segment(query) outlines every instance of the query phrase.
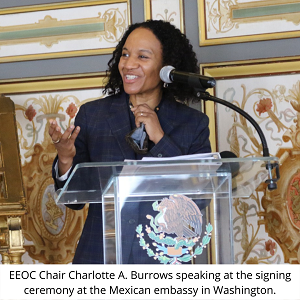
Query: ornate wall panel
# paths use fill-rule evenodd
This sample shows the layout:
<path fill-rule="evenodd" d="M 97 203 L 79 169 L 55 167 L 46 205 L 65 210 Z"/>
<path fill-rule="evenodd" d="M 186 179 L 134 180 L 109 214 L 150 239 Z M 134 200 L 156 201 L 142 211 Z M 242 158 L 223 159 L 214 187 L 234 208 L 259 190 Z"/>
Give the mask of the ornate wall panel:
<path fill-rule="evenodd" d="M 78 1 L 28 6 L 6 9 L 0 9 L 0 62 L 23 60 L 41 59 L 48 58 L 103 54 L 112 53 L 115 46 L 123 34 L 129 23 L 130 18 L 129 14 L 130 10 L 128 0 L 110 0 L 102 1 L 98 0 L 88 1 Z"/>
<path fill-rule="evenodd" d="M 200 45 L 207 45 L 233 43 L 261 40 L 277 39 L 299 37 L 300 4 L 298 0 L 271 0 L 273 1 L 264 0 L 198 0 L 199 21 L 200 35 Z"/>
<path fill-rule="evenodd" d="M 144 0 L 145 14 L 145 20 L 150 19 L 167 21 L 171 23 L 178 28 L 184 33 L 184 21 L 183 4 L 183 0 Z"/>
<path fill-rule="evenodd" d="M 73 121 L 78 110 L 83 103 L 102 97 L 103 74 L 90 74 L 68 77 L 37 78 L 26 81 L 19 81 L 1 82 L 0 92 L 8 96 L 14 101 L 15 105 L 23 178 L 28 206 L 28 211 L 22 221 L 26 252 L 23 257 L 25 263 L 71 263 L 75 250 L 87 213 L 87 208 L 80 211 L 74 211 L 62 205 L 56 205 L 54 198 L 54 188 L 51 171 L 53 161 L 56 155 L 56 151 L 48 134 L 49 119 L 56 118 L 64 131 Z"/>
<path fill-rule="evenodd" d="M 264 60 L 206 65 L 202 66 L 203 74 L 216 77 L 217 83 L 214 93 L 218 97 L 233 103 L 247 112 L 255 119 L 263 130 L 267 140 L 271 156 L 278 156 L 280 160 L 280 168 L 281 178 L 278 183 L 278 188 L 271 192 L 267 190 L 265 184 L 258 186 L 256 192 L 248 199 L 234 199 L 233 207 L 234 213 L 234 221 L 235 263 L 300 263 L 300 199 L 299 177 L 300 167 L 300 72 L 300 57 L 294 57 L 281 59 Z M 213 142 L 218 151 L 230 150 L 240 157 L 261 156 L 262 152 L 261 142 L 257 133 L 252 126 L 241 116 L 229 109 L 217 103 L 216 108 L 212 102 L 205 105 L 211 120 L 211 131 L 217 133 Z"/>

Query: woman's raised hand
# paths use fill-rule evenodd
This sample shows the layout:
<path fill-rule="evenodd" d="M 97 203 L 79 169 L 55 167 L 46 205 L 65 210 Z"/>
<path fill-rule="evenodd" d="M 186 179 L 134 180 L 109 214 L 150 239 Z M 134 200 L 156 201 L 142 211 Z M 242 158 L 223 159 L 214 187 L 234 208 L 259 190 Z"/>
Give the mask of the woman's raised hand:
<path fill-rule="evenodd" d="M 71 167 L 73 163 L 73 159 L 76 153 L 75 141 L 80 131 L 80 127 L 78 125 L 76 128 L 72 124 L 63 134 L 61 131 L 61 127 L 57 124 L 56 120 L 50 119 L 49 122 L 50 123 L 49 130 L 49 134 L 55 147 L 57 151 L 58 157 L 58 167 L 60 176 L 66 173 Z"/>

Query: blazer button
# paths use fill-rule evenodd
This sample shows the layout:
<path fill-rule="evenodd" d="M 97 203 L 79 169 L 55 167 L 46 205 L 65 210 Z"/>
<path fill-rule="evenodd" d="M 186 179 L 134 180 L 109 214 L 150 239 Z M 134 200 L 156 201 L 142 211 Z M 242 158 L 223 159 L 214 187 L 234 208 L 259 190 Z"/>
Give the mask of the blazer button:
<path fill-rule="evenodd" d="M 134 224 L 135 223 L 135 219 L 130 219 L 129 222 L 129 224 Z"/>
<path fill-rule="evenodd" d="M 156 156 L 158 157 L 162 157 L 163 155 L 161 153 Z"/>

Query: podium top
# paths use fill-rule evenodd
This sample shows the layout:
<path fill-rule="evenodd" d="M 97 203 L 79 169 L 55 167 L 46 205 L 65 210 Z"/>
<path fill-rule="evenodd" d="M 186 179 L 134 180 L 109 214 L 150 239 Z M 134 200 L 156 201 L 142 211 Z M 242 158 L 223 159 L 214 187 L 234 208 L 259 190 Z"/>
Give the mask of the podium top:
<path fill-rule="evenodd" d="M 219 197 L 228 197 L 228 192 L 233 197 L 241 197 L 246 198 L 250 196 L 258 186 L 272 176 L 272 172 L 266 166 L 272 164 L 278 164 L 278 157 L 255 157 L 253 158 L 200 159 L 194 160 L 178 160 L 134 161 L 93 163 L 83 163 L 76 165 L 69 177 L 63 188 L 57 191 L 56 196 L 56 202 L 67 204 L 92 203 L 99 203 L 107 199 L 116 197 L 116 194 L 122 193 L 122 201 L 139 201 L 147 199 L 165 196 L 176 193 L 180 193 L 197 195 L 204 199 L 210 199 L 217 193 Z"/>

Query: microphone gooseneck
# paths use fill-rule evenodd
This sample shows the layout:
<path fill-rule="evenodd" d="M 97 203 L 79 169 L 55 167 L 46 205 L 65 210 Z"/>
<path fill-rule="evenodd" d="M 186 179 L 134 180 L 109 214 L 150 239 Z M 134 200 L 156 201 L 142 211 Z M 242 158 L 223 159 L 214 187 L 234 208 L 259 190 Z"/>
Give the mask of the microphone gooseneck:
<path fill-rule="evenodd" d="M 262 144 L 263 156 L 265 157 L 269 157 L 269 151 L 266 139 L 262 130 L 256 121 L 247 113 L 243 110 L 237 106 L 229 102 L 211 95 L 207 92 L 202 90 L 196 89 L 195 89 L 197 97 L 200 98 L 205 101 L 208 100 L 221 104 L 232 109 L 240 114 L 253 125 L 257 132 L 260 138 Z M 278 181 L 280 177 L 279 170 L 279 165 L 276 163 L 272 163 L 268 161 L 266 164 L 266 168 L 269 174 L 269 179 L 265 180 L 268 185 L 268 189 L 271 190 L 277 189 L 277 181 Z M 274 169 L 275 167 L 276 173 L 276 178 L 273 178 L 272 170 Z"/>
<path fill-rule="evenodd" d="M 218 103 L 228 107 L 232 109 L 240 114 L 252 124 L 256 130 L 260 138 L 262 145 L 263 154 L 264 158 L 269 156 L 269 151 L 266 139 L 262 130 L 256 121 L 247 113 L 243 110 L 237 106 L 229 102 L 211 95 L 209 93 L 205 93 L 205 95 L 202 94 L 201 96 L 199 95 L 203 100 L 210 100 Z M 197 95 L 198 97 L 198 92 Z"/>

